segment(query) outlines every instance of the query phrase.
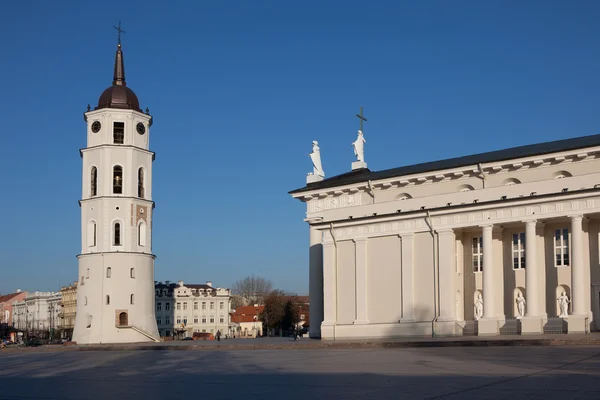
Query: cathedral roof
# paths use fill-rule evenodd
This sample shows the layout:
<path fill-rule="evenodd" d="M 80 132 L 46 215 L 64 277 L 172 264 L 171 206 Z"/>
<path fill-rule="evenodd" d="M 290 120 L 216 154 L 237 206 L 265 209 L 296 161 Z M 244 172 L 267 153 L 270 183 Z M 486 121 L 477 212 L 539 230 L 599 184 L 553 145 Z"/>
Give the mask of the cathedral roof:
<path fill-rule="evenodd" d="M 594 135 L 541 143 L 516 147 L 495 151 L 442 160 L 422 163 L 378 171 L 372 171 L 366 168 L 357 169 L 350 172 L 328 178 L 318 182 L 310 183 L 304 187 L 288 192 L 292 194 L 318 189 L 324 189 L 370 181 L 423 173 L 440 170 L 452 169 L 482 163 L 498 162 L 512 159 L 528 157 L 595 146 L 600 146 L 600 134 Z"/>
<path fill-rule="evenodd" d="M 135 93 L 131 89 L 126 86 L 123 54 L 121 44 L 118 44 L 115 58 L 114 73 L 112 86 L 108 87 L 101 95 L 98 101 L 98 105 L 95 109 L 109 108 L 130 109 L 140 111 L 139 101 Z"/>

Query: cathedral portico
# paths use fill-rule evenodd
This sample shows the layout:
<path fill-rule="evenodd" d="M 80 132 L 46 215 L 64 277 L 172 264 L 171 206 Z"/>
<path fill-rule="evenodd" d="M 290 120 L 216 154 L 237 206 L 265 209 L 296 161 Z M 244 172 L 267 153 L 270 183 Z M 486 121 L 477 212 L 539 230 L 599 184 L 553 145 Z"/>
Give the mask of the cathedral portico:
<path fill-rule="evenodd" d="M 309 184 L 291 194 L 307 203 L 307 216 L 312 234 L 322 233 L 323 286 L 314 296 L 318 299 L 322 292 L 324 316 L 320 334 L 324 339 L 416 335 L 499 334 L 580 333 L 599 328 L 600 307 L 596 303 L 600 297 L 599 231 L 600 225 L 600 136 L 573 139 L 561 144 L 542 144 L 532 149 L 506 150 L 508 158 L 501 162 L 482 154 L 480 163 L 461 166 L 459 161 L 436 163 L 438 170 L 419 166 L 400 168 L 398 174 L 361 170 Z M 311 270 L 319 263 L 311 246 Z M 552 150 L 541 155 L 537 152 L 545 146 Z M 469 163 L 480 156 L 468 156 Z M 581 147 L 571 148 L 579 142 Z"/>

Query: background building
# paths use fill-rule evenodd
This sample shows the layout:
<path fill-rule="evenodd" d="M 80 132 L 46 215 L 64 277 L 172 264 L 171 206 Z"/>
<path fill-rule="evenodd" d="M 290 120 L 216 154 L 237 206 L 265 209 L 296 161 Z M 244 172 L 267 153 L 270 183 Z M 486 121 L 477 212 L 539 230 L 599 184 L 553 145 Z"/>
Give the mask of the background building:
<path fill-rule="evenodd" d="M 3 327 L 14 326 L 14 318 L 13 303 L 21 301 L 27 296 L 27 292 L 24 292 L 19 289 L 14 293 L 4 295 L 0 295 L 0 327 L 5 326 Z"/>
<path fill-rule="evenodd" d="M 57 330 L 61 329 L 60 310 L 60 301 L 61 297 L 60 292 L 43 292 L 35 291 L 27 294 L 23 300 L 13 304 L 14 320 L 14 325 L 18 330 L 26 332 L 28 335 L 43 338 L 55 338 L 55 334 Z"/>
<path fill-rule="evenodd" d="M 61 333 L 63 338 L 70 340 L 72 339 L 72 337 L 77 309 L 76 307 L 77 303 L 77 280 L 72 285 L 66 286 L 61 288 L 60 313 L 61 325 L 62 331 Z"/>
<path fill-rule="evenodd" d="M 466 334 L 493 335 L 510 333 L 535 334 L 550 332 L 582 333 L 600 329 L 600 134 L 379 171 L 370 171 L 362 160 L 348 173 L 326 179 L 313 176 L 305 187 L 290 193 L 307 205 L 306 219 L 310 226 L 310 335 L 327 339 L 419 335 L 455 335 Z"/>
<path fill-rule="evenodd" d="M 264 331 L 262 322 L 260 319 L 260 313 L 264 310 L 264 306 L 258 304 L 250 306 L 241 306 L 232 311 L 231 316 L 231 320 L 233 328 L 231 335 L 235 334 L 236 338 L 238 337 L 242 338 L 247 337 L 261 337 Z"/>
<path fill-rule="evenodd" d="M 214 288 L 210 281 L 205 284 L 184 284 L 181 280 L 177 284 L 167 281 L 163 283 L 158 281 L 155 285 L 155 309 L 157 323 L 160 335 L 166 337 L 172 336 L 185 337 L 192 337 L 195 332 L 211 333 L 216 334 L 219 330 L 223 337 L 229 333 L 231 294 L 229 289 L 219 288 Z"/>

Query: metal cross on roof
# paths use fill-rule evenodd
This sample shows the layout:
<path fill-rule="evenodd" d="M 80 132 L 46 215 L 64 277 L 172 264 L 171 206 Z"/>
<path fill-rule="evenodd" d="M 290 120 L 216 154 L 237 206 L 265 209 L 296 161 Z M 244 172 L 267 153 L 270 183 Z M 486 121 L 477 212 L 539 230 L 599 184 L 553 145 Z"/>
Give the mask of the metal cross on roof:
<path fill-rule="evenodd" d="M 121 29 L 121 22 L 119 19 L 119 22 L 118 27 L 114 26 L 112 27 L 118 31 L 118 44 L 121 45 L 121 33 L 125 33 L 125 31 Z"/>
<path fill-rule="evenodd" d="M 363 121 L 367 122 L 367 120 L 363 115 L 363 108 L 361 105 L 360 110 L 360 114 L 356 114 L 356 117 L 358 117 L 360 121 L 360 130 L 363 131 Z"/>

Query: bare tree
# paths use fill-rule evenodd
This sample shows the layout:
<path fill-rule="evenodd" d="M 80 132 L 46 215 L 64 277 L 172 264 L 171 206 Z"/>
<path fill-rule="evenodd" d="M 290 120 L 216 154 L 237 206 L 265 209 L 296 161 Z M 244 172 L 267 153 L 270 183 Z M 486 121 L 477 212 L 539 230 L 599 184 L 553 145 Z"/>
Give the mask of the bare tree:
<path fill-rule="evenodd" d="M 236 282 L 232 286 L 232 307 L 235 308 L 244 305 L 263 304 L 265 295 L 272 290 L 272 282 L 261 277 L 257 277 L 253 275 L 244 278 Z"/>

